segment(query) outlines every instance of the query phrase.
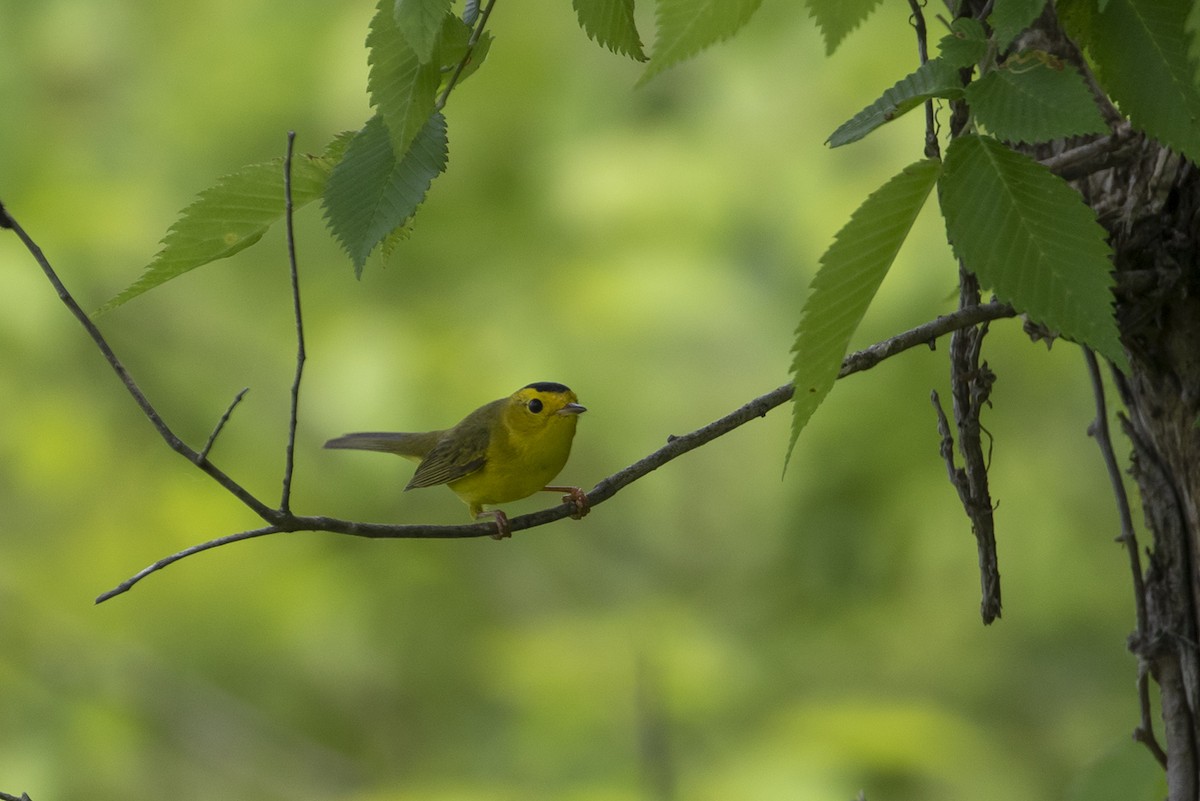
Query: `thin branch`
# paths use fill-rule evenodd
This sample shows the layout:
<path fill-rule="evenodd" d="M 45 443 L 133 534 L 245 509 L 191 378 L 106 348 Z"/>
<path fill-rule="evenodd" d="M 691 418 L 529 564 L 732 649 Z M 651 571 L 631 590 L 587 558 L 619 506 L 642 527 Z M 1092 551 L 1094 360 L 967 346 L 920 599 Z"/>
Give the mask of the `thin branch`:
<path fill-rule="evenodd" d="M 954 332 L 950 345 L 951 383 L 954 417 L 958 432 L 958 449 L 964 462 L 961 469 L 955 466 L 950 431 L 936 393 L 932 396 L 937 412 L 942 454 L 951 480 L 959 495 L 977 541 L 981 588 L 981 616 L 986 626 L 1000 616 L 1002 607 L 993 511 L 987 475 L 988 461 L 983 452 L 980 417 L 983 409 L 988 403 L 995 376 L 986 363 L 980 361 L 982 342 L 987 332 L 987 322 L 978 326 L 964 327 Z M 960 265 L 960 308 L 971 308 L 978 305 L 980 296 L 978 279 Z"/>
<path fill-rule="evenodd" d="M 217 438 L 230 418 L 234 410 L 249 391 L 249 386 L 241 390 L 234 398 L 218 421 L 205 444 L 198 455 L 201 460 L 206 460 Z"/>
<path fill-rule="evenodd" d="M 0 801 L 31 801 L 30 797 L 23 793 L 20 797 L 6 793 L 0 792 Z M 2 220 L 0 218 L 0 228 L 5 227 Z M 0 209 L 0 215 L 4 214 L 1 207 Z"/>
<path fill-rule="evenodd" d="M 160 559 L 115 587 L 97 597 L 95 603 L 100 603 L 127 591 L 144 577 L 188 556 L 223 545 L 279 532 L 281 529 L 275 526 L 269 526 L 261 528 L 232 534 L 192 546 L 169 556 Z"/>
<path fill-rule="evenodd" d="M 1147 632 L 1148 622 L 1144 578 L 1130 504 L 1112 442 L 1107 416 L 1107 404 L 1098 360 L 1092 349 L 1085 346 L 1083 350 L 1093 391 L 1097 417 L 1088 428 L 1088 434 L 1096 440 L 1104 462 L 1118 507 L 1121 531 L 1115 540 L 1125 546 L 1129 556 L 1135 595 L 1135 607 L 1137 627 L 1140 632 Z"/>
<path fill-rule="evenodd" d="M 210 540 L 160 560 L 96 599 L 98 603 L 122 593 L 149 575 L 192 554 L 234 542 L 273 533 L 303 531 L 320 531 L 369 538 L 456 538 L 489 537 L 496 533 L 496 523 L 486 522 L 456 525 L 402 525 L 366 523 L 326 517 L 287 515 L 279 517 L 268 527 Z M 620 490 L 682 455 L 722 436 L 752 420 L 759 418 L 793 398 L 794 386 L 787 384 L 754 399 L 725 416 L 685 435 L 669 437 L 667 444 L 635 463 L 601 480 L 587 495 L 589 505 L 593 507 L 615 496 Z M 868 370 L 884 360 L 916 346 L 930 345 L 938 338 L 964 327 L 1016 315 L 1008 304 L 993 302 L 947 314 L 850 355 L 844 359 L 839 378 Z M 576 511 L 574 504 L 564 504 L 508 519 L 511 532 L 537 527 L 572 516 Z"/>
<path fill-rule="evenodd" d="M 919 61 L 922 66 L 928 61 L 927 28 L 922 9 L 922 4 L 917 0 L 908 0 L 911 11 L 911 22 L 916 32 Z M 932 98 L 924 102 L 925 119 L 926 123 L 924 153 L 927 158 L 940 158 L 940 149 L 937 136 L 935 111 Z"/>
<path fill-rule="evenodd" d="M 277 514 L 230 477 L 181 440 L 164 421 L 115 354 L 95 324 L 68 291 L 40 248 L 10 214 L 0 204 L 0 226 L 14 231 L 37 262 L 56 291 L 60 299 L 81 324 L 141 410 L 170 448 L 181 455 L 215 480 L 235 497 L 261 517 L 269 521 Z"/>
<path fill-rule="evenodd" d="M 1144 744 L 1159 764 L 1165 769 L 1168 762 L 1167 755 L 1155 737 L 1152 719 L 1149 686 L 1149 667 L 1147 662 L 1139 656 L 1137 687 L 1141 714 L 1139 725 L 1133 732 L 1133 739 Z"/>
<path fill-rule="evenodd" d="M 481 12 L 468 40 L 466 51 L 456 66 L 454 71 L 446 86 L 437 98 L 434 108 L 435 112 L 440 111 L 445 107 L 449 96 L 474 54 L 475 49 L 487 23 L 496 0 L 489 0 Z"/>
<path fill-rule="evenodd" d="M 1134 739 L 1144 744 L 1159 763 L 1166 768 L 1167 756 L 1155 737 L 1148 685 L 1148 662 L 1143 650 L 1149 627 L 1145 583 L 1130 503 L 1112 442 L 1107 413 L 1107 405 L 1100 367 L 1093 349 L 1082 347 L 1093 391 L 1097 417 L 1088 428 L 1088 434 L 1096 440 L 1111 483 L 1119 514 L 1121 532 L 1115 540 L 1124 545 L 1128 553 L 1134 589 L 1136 630 L 1130 639 L 1131 649 L 1138 658 L 1138 693 L 1140 709 L 1139 725 L 1134 731 Z"/>
<path fill-rule="evenodd" d="M 292 161 L 294 149 L 295 131 L 288 131 L 284 168 L 285 216 L 287 249 L 290 274 L 297 347 L 295 372 L 290 394 L 290 412 L 280 506 L 280 512 L 289 513 L 291 490 L 294 468 L 294 454 L 298 415 L 299 392 L 306 356 L 294 231 L 294 211 L 292 191 Z"/>

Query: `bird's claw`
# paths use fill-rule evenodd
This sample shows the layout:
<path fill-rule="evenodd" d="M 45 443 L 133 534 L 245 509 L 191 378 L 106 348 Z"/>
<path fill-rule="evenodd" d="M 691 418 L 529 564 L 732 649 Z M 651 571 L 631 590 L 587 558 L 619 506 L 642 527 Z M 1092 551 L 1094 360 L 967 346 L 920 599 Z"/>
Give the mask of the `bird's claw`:
<path fill-rule="evenodd" d="M 483 512 L 479 517 L 490 516 L 494 518 L 497 528 L 497 532 L 489 536 L 493 539 L 498 541 L 511 537 L 511 531 L 507 515 L 500 508 Z"/>
<path fill-rule="evenodd" d="M 590 512 L 590 503 L 585 492 L 581 488 L 575 487 L 570 487 L 562 498 L 563 502 L 575 506 L 575 511 L 570 515 L 574 519 L 581 519 Z"/>

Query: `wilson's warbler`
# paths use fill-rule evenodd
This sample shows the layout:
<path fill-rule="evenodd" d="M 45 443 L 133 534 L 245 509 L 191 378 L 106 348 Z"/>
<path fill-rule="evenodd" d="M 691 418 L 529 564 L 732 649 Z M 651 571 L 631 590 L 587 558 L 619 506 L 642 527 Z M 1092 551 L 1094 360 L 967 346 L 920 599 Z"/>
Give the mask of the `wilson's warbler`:
<path fill-rule="evenodd" d="M 498 399 L 475 410 L 452 428 L 421 433 L 362 432 L 348 434 L 325 442 L 325 448 L 367 450 L 389 452 L 420 462 L 405 490 L 445 484 L 468 504 L 471 517 L 494 516 L 498 529 L 496 539 L 510 536 L 507 517 L 500 508 L 485 511 L 483 507 L 522 499 L 542 490 L 566 492 L 563 500 L 576 505 L 576 519 L 588 513 L 587 497 L 580 488 L 548 485 L 567 462 L 579 415 L 587 410 L 568 387 L 555 382 L 538 382 L 525 386 L 507 398 Z"/>

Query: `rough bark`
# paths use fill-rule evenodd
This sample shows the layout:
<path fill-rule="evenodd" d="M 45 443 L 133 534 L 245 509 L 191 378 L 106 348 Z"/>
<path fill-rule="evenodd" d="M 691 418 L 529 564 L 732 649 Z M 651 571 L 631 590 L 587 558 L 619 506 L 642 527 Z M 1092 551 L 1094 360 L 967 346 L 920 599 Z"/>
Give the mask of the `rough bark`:
<path fill-rule="evenodd" d="M 1030 150 L 1079 189 L 1109 234 L 1115 257 L 1117 321 L 1131 366 L 1128 375 L 1116 374 L 1116 384 L 1126 410 L 1122 422 L 1132 448 L 1131 473 L 1136 482 L 1150 539 L 1138 625 L 1128 645 L 1160 689 L 1162 728 L 1170 801 L 1200 801 L 1200 625 L 1200 353 L 1200 173 L 1194 165 L 1131 129 L 1097 89 L 1097 98 L 1112 126 L 1112 135 L 1089 142 L 1059 142 Z M 1060 29 L 1051 5 L 1039 20 L 1027 45 L 1046 50 L 1077 66 L 1091 80 L 1079 51 Z M 1153 735 L 1140 729 L 1135 735 L 1152 745 Z"/>
<path fill-rule="evenodd" d="M 1124 344 L 1130 356 L 1130 373 L 1117 382 L 1127 413 L 1125 429 L 1133 444 L 1132 473 L 1138 483 L 1147 526 L 1154 538 L 1145 577 L 1147 628 L 1131 638 L 1130 648 L 1145 661 L 1161 692 L 1170 799 L 1198 799 L 1198 690 L 1200 683 L 1197 654 L 1200 584 L 1197 537 L 1200 530 L 1200 321 L 1200 178 L 1194 166 L 1147 142 L 1136 159 L 1109 177 L 1096 177 L 1093 197 L 1107 210 L 1100 217 L 1110 232 L 1118 278 L 1117 314 Z"/>

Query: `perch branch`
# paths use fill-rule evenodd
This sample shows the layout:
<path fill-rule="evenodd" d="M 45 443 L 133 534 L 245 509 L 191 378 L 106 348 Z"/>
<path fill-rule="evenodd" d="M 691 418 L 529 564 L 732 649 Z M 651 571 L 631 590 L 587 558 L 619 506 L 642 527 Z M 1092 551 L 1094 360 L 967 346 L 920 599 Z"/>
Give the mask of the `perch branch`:
<path fill-rule="evenodd" d="M 212 539 L 163 558 L 98 597 L 97 604 L 125 592 L 147 576 L 190 555 L 235 542 L 276 533 L 302 531 L 319 531 L 371 538 L 458 538 L 491 536 L 497 530 L 494 522 L 459 525 L 396 525 L 367 523 L 327 517 L 295 515 L 286 508 L 271 509 L 181 441 L 170 429 L 121 364 L 102 335 L 66 289 L 36 243 L 0 204 L 0 227 L 14 230 L 42 268 L 62 301 L 79 320 L 139 406 L 172 449 L 181 453 L 264 519 L 267 526 Z M 618 491 L 683 454 L 720 437 L 790 400 L 795 388 L 789 383 L 750 401 L 724 417 L 685 435 L 668 437 L 668 443 L 641 460 L 599 481 L 587 495 L 592 507 L 613 497 Z M 942 335 L 1016 314 L 1010 305 L 996 302 L 959 309 L 845 357 L 838 378 L 870 369 L 880 362 L 918 345 L 931 345 Z M 514 532 L 539 526 L 576 514 L 575 504 L 565 504 L 509 519 L 510 529 Z"/>
<path fill-rule="evenodd" d="M 298 415 L 299 392 L 306 356 L 293 220 L 294 212 L 292 189 L 292 161 L 294 149 L 295 131 L 288 131 L 284 164 L 285 223 L 287 248 L 297 345 L 295 373 L 290 393 L 290 410 L 280 508 L 280 512 L 289 513 L 292 481 L 294 469 L 294 454 Z"/>
<path fill-rule="evenodd" d="M 367 538 L 463 538 L 491 536 L 497 531 L 493 522 L 452 525 L 402 525 L 366 523 L 326 517 L 289 515 L 281 517 L 270 526 L 210 540 L 161 559 L 97 598 L 97 604 L 123 593 L 150 574 L 193 554 L 230 543 L 274 533 L 297 531 L 320 531 Z M 787 384 L 752 400 L 725 416 L 685 435 L 669 437 L 667 444 L 635 463 L 601 480 L 587 495 L 589 505 L 593 507 L 611 498 L 625 487 L 682 455 L 720 437 L 786 403 L 793 396 L 794 386 Z M 961 328 L 1016 315 L 1008 304 L 993 302 L 947 314 L 850 355 L 844 359 L 839 378 L 870 369 L 882 361 L 918 345 L 931 345 L 937 338 Z M 573 503 L 561 505 L 510 518 L 509 525 L 512 532 L 538 527 L 570 516 L 576 511 Z"/>

